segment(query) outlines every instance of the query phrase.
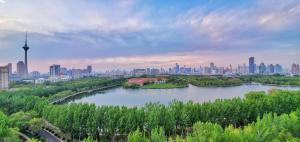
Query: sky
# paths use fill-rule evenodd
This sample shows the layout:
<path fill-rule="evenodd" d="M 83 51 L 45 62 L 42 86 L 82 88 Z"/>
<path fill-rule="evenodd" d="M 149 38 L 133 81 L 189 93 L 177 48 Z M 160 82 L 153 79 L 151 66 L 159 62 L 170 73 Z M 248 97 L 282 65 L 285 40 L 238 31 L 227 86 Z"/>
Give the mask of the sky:
<path fill-rule="evenodd" d="M 292 63 L 300 63 L 300 0 L 192 0 L 70 0 L 0 0 L 0 66 L 9 63 L 15 63 L 24 58 L 23 46 L 26 31 L 28 32 L 29 58 L 29 71 L 38 70 L 47 73 L 51 64 L 58 64 L 70 68 L 83 68 L 91 64 L 96 71 L 121 68 L 122 69 L 152 67 L 172 67 L 175 63 L 195 67 L 208 65 L 212 61 L 218 66 L 227 66 L 247 63 L 249 57 L 254 56 L 258 65 L 261 62 L 279 64 L 290 67 Z"/>

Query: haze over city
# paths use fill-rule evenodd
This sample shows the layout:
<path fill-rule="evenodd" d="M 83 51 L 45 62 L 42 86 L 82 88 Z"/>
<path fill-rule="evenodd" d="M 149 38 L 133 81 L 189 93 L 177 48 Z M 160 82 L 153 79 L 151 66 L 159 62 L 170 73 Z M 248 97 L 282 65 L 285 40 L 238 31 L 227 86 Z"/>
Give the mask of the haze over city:
<path fill-rule="evenodd" d="M 24 58 L 22 46 L 24 45 L 25 32 L 28 31 L 29 57 L 29 71 L 37 70 L 47 72 L 51 64 L 58 64 L 70 68 L 82 68 L 88 65 L 92 65 L 94 70 L 99 71 L 116 68 L 171 67 L 178 63 L 182 65 L 194 66 L 207 65 L 212 62 L 220 66 L 234 65 L 247 63 L 249 57 L 255 56 L 257 63 L 263 62 L 268 63 L 279 63 L 289 68 L 293 62 L 300 63 L 300 2 L 296 0 L 289 0 L 282 2 L 275 0 L 220 1 L 215 0 L 187 1 L 176 0 L 167 2 L 134 0 L 112 1 L 49 0 L 29 0 L 25 1 L 17 0 L 0 0 L 0 66 L 9 63 L 15 63 Z"/>

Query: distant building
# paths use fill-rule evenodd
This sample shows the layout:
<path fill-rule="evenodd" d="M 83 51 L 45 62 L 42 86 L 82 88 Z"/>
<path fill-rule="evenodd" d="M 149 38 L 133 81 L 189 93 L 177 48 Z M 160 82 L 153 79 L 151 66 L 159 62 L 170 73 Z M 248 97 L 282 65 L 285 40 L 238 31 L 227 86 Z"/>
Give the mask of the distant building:
<path fill-rule="evenodd" d="M 264 63 L 261 63 L 259 66 L 259 74 L 265 74 L 266 72 L 266 67 Z"/>
<path fill-rule="evenodd" d="M 50 67 L 50 76 L 59 76 L 60 74 L 60 65 L 55 65 L 55 64 L 51 66 Z"/>
<path fill-rule="evenodd" d="M 81 69 L 72 69 L 71 71 L 71 75 L 73 79 L 77 79 L 81 77 L 82 77 L 83 70 Z"/>
<path fill-rule="evenodd" d="M 20 76 L 22 78 L 26 77 L 26 70 L 25 63 L 23 61 L 19 61 L 17 64 L 17 72 L 18 76 Z"/>
<path fill-rule="evenodd" d="M 276 73 L 281 74 L 283 71 L 282 66 L 278 64 L 276 64 L 274 68 L 274 73 Z"/>
<path fill-rule="evenodd" d="M 90 74 L 92 73 L 92 67 L 93 66 L 89 65 L 87 67 L 87 73 Z"/>
<path fill-rule="evenodd" d="M 245 65 L 247 64 L 242 64 L 244 65 L 238 65 L 237 72 L 238 74 L 242 74 L 243 75 L 248 74 L 248 70 L 249 70 L 247 66 Z"/>
<path fill-rule="evenodd" d="M 134 69 L 133 71 L 133 75 L 137 76 L 144 75 L 147 73 L 146 69 Z"/>
<path fill-rule="evenodd" d="M 292 64 L 291 71 L 292 74 L 295 75 L 299 75 L 300 70 L 299 69 L 299 64 Z"/>
<path fill-rule="evenodd" d="M 209 67 L 205 67 L 204 70 L 204 74 L 207 75 L 211 74 L 212 72 L 211 68 Z"/>
<path fill-rule="evenodd" d="M 61 67 L 60 70 L 60 74 L 63 75 L 67 75 L 68 73 L 68 69 L 64 67 Z"/>
<path fill-rule="evenodd" d="M 160 74 L 160 70 L 158 69 L 153 69 L 155 68 L 151 69 L 150 70 L 150 74 L 152 75 L 156 75 Z"/>
<path fill-rule="evenodd" d="M 180 73 L 180 67 L 178 63 L 176 63 L 175 69 L 175 73 L 178 74 Z"/>
<path fill-rule="evenodd" d="M 214 63 L 212 61 L 210 64 L 210 68 L 213 70 L 215 67 Z"/>
<path fill-rule="evenodd" d="M 3 67 L 0 67 L 0 89 L 8 89 L 9 87 L 9 71 L 7 66 Z"/>
<path fill-rule="evenodd" d="M 275 72 L 275 68 L 273 64 L 270 64 L 268 67 L 268 72 L 269 74 L 273 74 Z"/>
<path fill-rule="evenodd" d="M 255 68 L 256 64 L 255 66 L 255 61 L 254 57 L 250 57 L 249 60 L 249 74 L 255 74 Z"/>
<path fill-rule="evenodd" d="M 9 63 L 5 66 L 7 66 L 9 74 L 9 76 L 12 75 L 12 65 L 13 64 Z"/>
<path fill-rule="evenodd" d="M 31 77 L 35 78 L 39 78 L 40 76 L 40 72 L 36 71 L 32 71 L 30 74 Z"/>
<path fill-rule="evenodd" d="M 71 77 L 69 76 L 53 76 L 49 77 L 47 81 L 52 82 L 62 82 L 71 80 Z M 41 83 L 41 80 L 40 81 Z"/>

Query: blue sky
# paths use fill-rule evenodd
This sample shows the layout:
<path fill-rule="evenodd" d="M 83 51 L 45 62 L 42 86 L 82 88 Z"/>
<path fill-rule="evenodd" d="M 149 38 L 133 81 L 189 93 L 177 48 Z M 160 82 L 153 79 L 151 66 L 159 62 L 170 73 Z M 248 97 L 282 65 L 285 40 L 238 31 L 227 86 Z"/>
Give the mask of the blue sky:
<path fill-rule="evenodd" d="M 289 67 L 293 62 L 300 63 L 300 0 L 294 0 L 187 0 L 73 0 L 0 0 L 0 66 L 10 62 L 15 63 L 23 58 L 23 52 L 21 48 L 24 43 L 25 30 L 29 32 L 29 47 L 30 70 L 37 70 L 48 71 L 48 66 L 55 63 L 71 68 L 79 68 L 91 64 L 97 70 L 103 70 L 115 68 L 152 67 L 168 67 L 173 65 L 177 62 L 190 66 L 205 65 L 212 61 L 221 66 L 234 65 L 246 63 L 249 56 L 255 56 L 258 63 L 263 61 L 267 63 L 279 63 Z"/>

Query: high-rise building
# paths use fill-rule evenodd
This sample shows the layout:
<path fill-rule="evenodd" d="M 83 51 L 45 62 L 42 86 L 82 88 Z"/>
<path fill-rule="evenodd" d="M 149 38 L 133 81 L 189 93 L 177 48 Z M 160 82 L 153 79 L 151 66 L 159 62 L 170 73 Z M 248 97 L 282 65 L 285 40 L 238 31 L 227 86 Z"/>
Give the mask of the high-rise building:
<path fill-rule="evenodd" d="M 291 71 L 292 74 L 295 75 L 299 75 L 300 70 L 299 69 L 299 64 L 292 64 Z"/>
<path fill-rule="evenodd" d="M 9 87 L 9 71 L 7 66 L 3 67 L 0 67 L 0 89 L 8 89 Z"/>
<path fill-rule="evenodd" d="M 87 69 L 88 74 L 91 74 L 92 72 L 92 67 L 93 66 L 89 65 L 88 64 Z"/>
<path fill-rule="evenodd" d="M 7 66 L 9 74 L 9 77 L 12 73 L 12 65 L 13 64 L 9 63 L 5 66 Z"/>
<path fill-rule="evenodd" d="M 255 74 L 255 65 L 256 67 L 254 57 L 250 57 L 249 60 L 249 74 Z"/>
<path fill-rule="evenodd" d="M 259 66 L 259 74 L 265 74 L 266 72 L 266 67 L 264 63 L 261 63 Z"/>
<path fill-rule="evenodd" d="M 25 77 L 29 76 L 28 75 L 28 64 L 27 57 L 27 53 L 29 49 L 29 46 L 27 44 L 27 34 L 26 32 L 25 45 L 24 44 L 23 48 L 25 52 L 25 61 L 24 59 L 25 63 Z"/>
<path fill-rule="evenodd" d="M 210 63 L 210 68 L 213 69 L 215 68 L 215 66 L 213 62 Z"/>
<path fill-rule="evenodd" d="M 17 72 L 18 76 L 21 76 L 19 77 L 24 78 L 26 75 L 26 70 L 25 65 L 23 61 L 19 61 L 17 64 Z"/>
<path fill-rule="evenodd" d="M 281 74 L 282 72 L 282 66 L 278 64 L 276 64 L 274 68 L 274 73 L 276 73 Z"/>
<path fill-rule="evenodd" d="M 246 64 L 242 64 L 244 65 L 238 65 L 237 72 L 238 73 L 243 75 L 248 74 L 248 70 L 249 70 Z"/>
<path fill-rule="evenodd" d="M 59 76 L 60 74 L 60 65 L 55 65 L 55 64 L 51 66 L 50 67 L 50 76 Z"/>
<path fill-rule="evenodd" d="M 80 69 L 72 69 L 71 71 L 71 75 L 73 79 L 77 79 L 81 77 L 82 77 L 82 75 L 83 71 Z"/>
<path fill-rule="evenodd" d="M 268 73 L 273 74 L 275 72 L 275 68 L 273 64 L 270 64 L 268 67 Z"/>
<path fill-rule="evenodd" d="M 175 72 L 177 75 L 180 71 L 180 67 L 178 63 L 177 62 L 175 68 Z"/>
<path fill-rule="evenodd" d="M 68 73 L 68 69 L 64 67 L 61 67 L 60 70 L 60 74 L 63 75 L 67 75 Z"/>

